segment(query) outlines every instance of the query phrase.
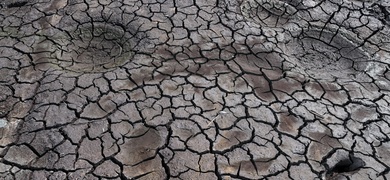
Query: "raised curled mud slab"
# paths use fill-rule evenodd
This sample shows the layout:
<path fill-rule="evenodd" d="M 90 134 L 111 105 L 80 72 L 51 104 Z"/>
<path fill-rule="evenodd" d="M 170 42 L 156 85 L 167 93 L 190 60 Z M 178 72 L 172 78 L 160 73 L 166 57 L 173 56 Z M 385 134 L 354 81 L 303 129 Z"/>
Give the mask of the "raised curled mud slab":
<path fill-rule="evenodd" d="M 91 0 L 19 1 L 6 0 L 0 3 L 0 179 L 145 179 L 149 180 L 172 179 L 308 179 L 351 179 L 358 180 L 390 178 L 390 59 L 390 30 L 386 16 L 388 5 L 387 1 L 282 0 L 262 0 L 130 1 Z"/>

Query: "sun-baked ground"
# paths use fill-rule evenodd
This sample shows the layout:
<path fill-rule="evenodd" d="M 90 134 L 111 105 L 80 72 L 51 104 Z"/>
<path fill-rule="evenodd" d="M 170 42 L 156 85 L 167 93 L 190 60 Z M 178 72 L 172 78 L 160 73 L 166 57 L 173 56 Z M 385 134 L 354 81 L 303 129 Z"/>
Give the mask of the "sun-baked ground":
<path fill-rule="evenodd" d="M 372 1 L 304 0 L 118 0 L 58 0 L 54 1 L 32 0 L 5 0 L 0 3 L 0 179 L 223 179 L 390 179 L 390 71 L 390 2 L 385 0 Z"/>

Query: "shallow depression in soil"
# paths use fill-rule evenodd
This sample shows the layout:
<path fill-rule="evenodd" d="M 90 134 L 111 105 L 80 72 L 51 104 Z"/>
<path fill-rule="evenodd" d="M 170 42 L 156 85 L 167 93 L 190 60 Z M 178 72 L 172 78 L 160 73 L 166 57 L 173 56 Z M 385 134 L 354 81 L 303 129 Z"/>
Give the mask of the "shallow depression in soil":
<path fill-rule="evenodd" d="M 328 31 L 310 30 L 302 35 L 302 36 L 292 40 L 286 45 L 287 53 L 290 57 L 290 61 L 297 66 L 300 71 L 303 71 L 312 77 L 324 79 L 335 78 L 346 78 L 364 71 L 366 67 L 370 64 L 370 59 L 367 53 L 342 35 Z"/>
<path fill-rule="evenodd" d="M 50 49 L 54 50 L 51 56 L 51 62 L 64 69 L 76 72 L 92 73 L 109 71 L 126 63 L 132 56 L 130 41 L 125 32 L 118 27 L 114 27 L 113 25 L 105 24 L 93 23 L 81 26 L 78 29 L 71 33 L 64 33 L 53 37 L 54 44 L 52 44 Z"/>
<path fill-rule="evenodd" d="M 297 12 L 295 8 L 289 4 L 285 2 L 277 0 L 244 0 L 240 7 L 241 12 L 244 17 L 249 21 L 251 21 L 263 26 L 278 27 L 282 26 L 291 20 Z"/>

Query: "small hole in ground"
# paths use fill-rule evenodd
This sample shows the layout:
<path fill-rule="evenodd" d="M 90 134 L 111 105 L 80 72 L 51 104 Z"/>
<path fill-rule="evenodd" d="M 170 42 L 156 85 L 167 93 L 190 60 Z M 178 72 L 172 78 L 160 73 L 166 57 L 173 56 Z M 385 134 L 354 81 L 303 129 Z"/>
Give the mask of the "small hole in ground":
<path fill-rule="evenodd" d="M 350 155 L 348 159 L 344 159 L 339 161 L 330 171 L 330 173 L 342 173 L 351 172 L 359 169 L 365 166 L 365 162 L 360 158 L 356 157 L 352 155 Z"/>
<path fill-rule="evenodd" d="M 16 2 L 8 4 L 7 6 L 8 8 L 12 8 L 21 7 L 27 4 L 29 2 L 25 1 L 19 1 L 21 2 Z"/>

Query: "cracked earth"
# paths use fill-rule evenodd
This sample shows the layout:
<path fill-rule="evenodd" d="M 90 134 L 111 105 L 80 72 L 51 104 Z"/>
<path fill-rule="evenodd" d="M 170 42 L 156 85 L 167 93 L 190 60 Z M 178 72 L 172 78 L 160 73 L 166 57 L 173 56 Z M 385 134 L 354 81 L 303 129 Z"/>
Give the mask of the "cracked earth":
<path fill-rule="evenodd" d="M 386 0 L 177 0 L 55 0 L 3 0 L 0 6 L 0 179 L 233 179 L 354 179 L 390 179 L 390 2 Z"/>

